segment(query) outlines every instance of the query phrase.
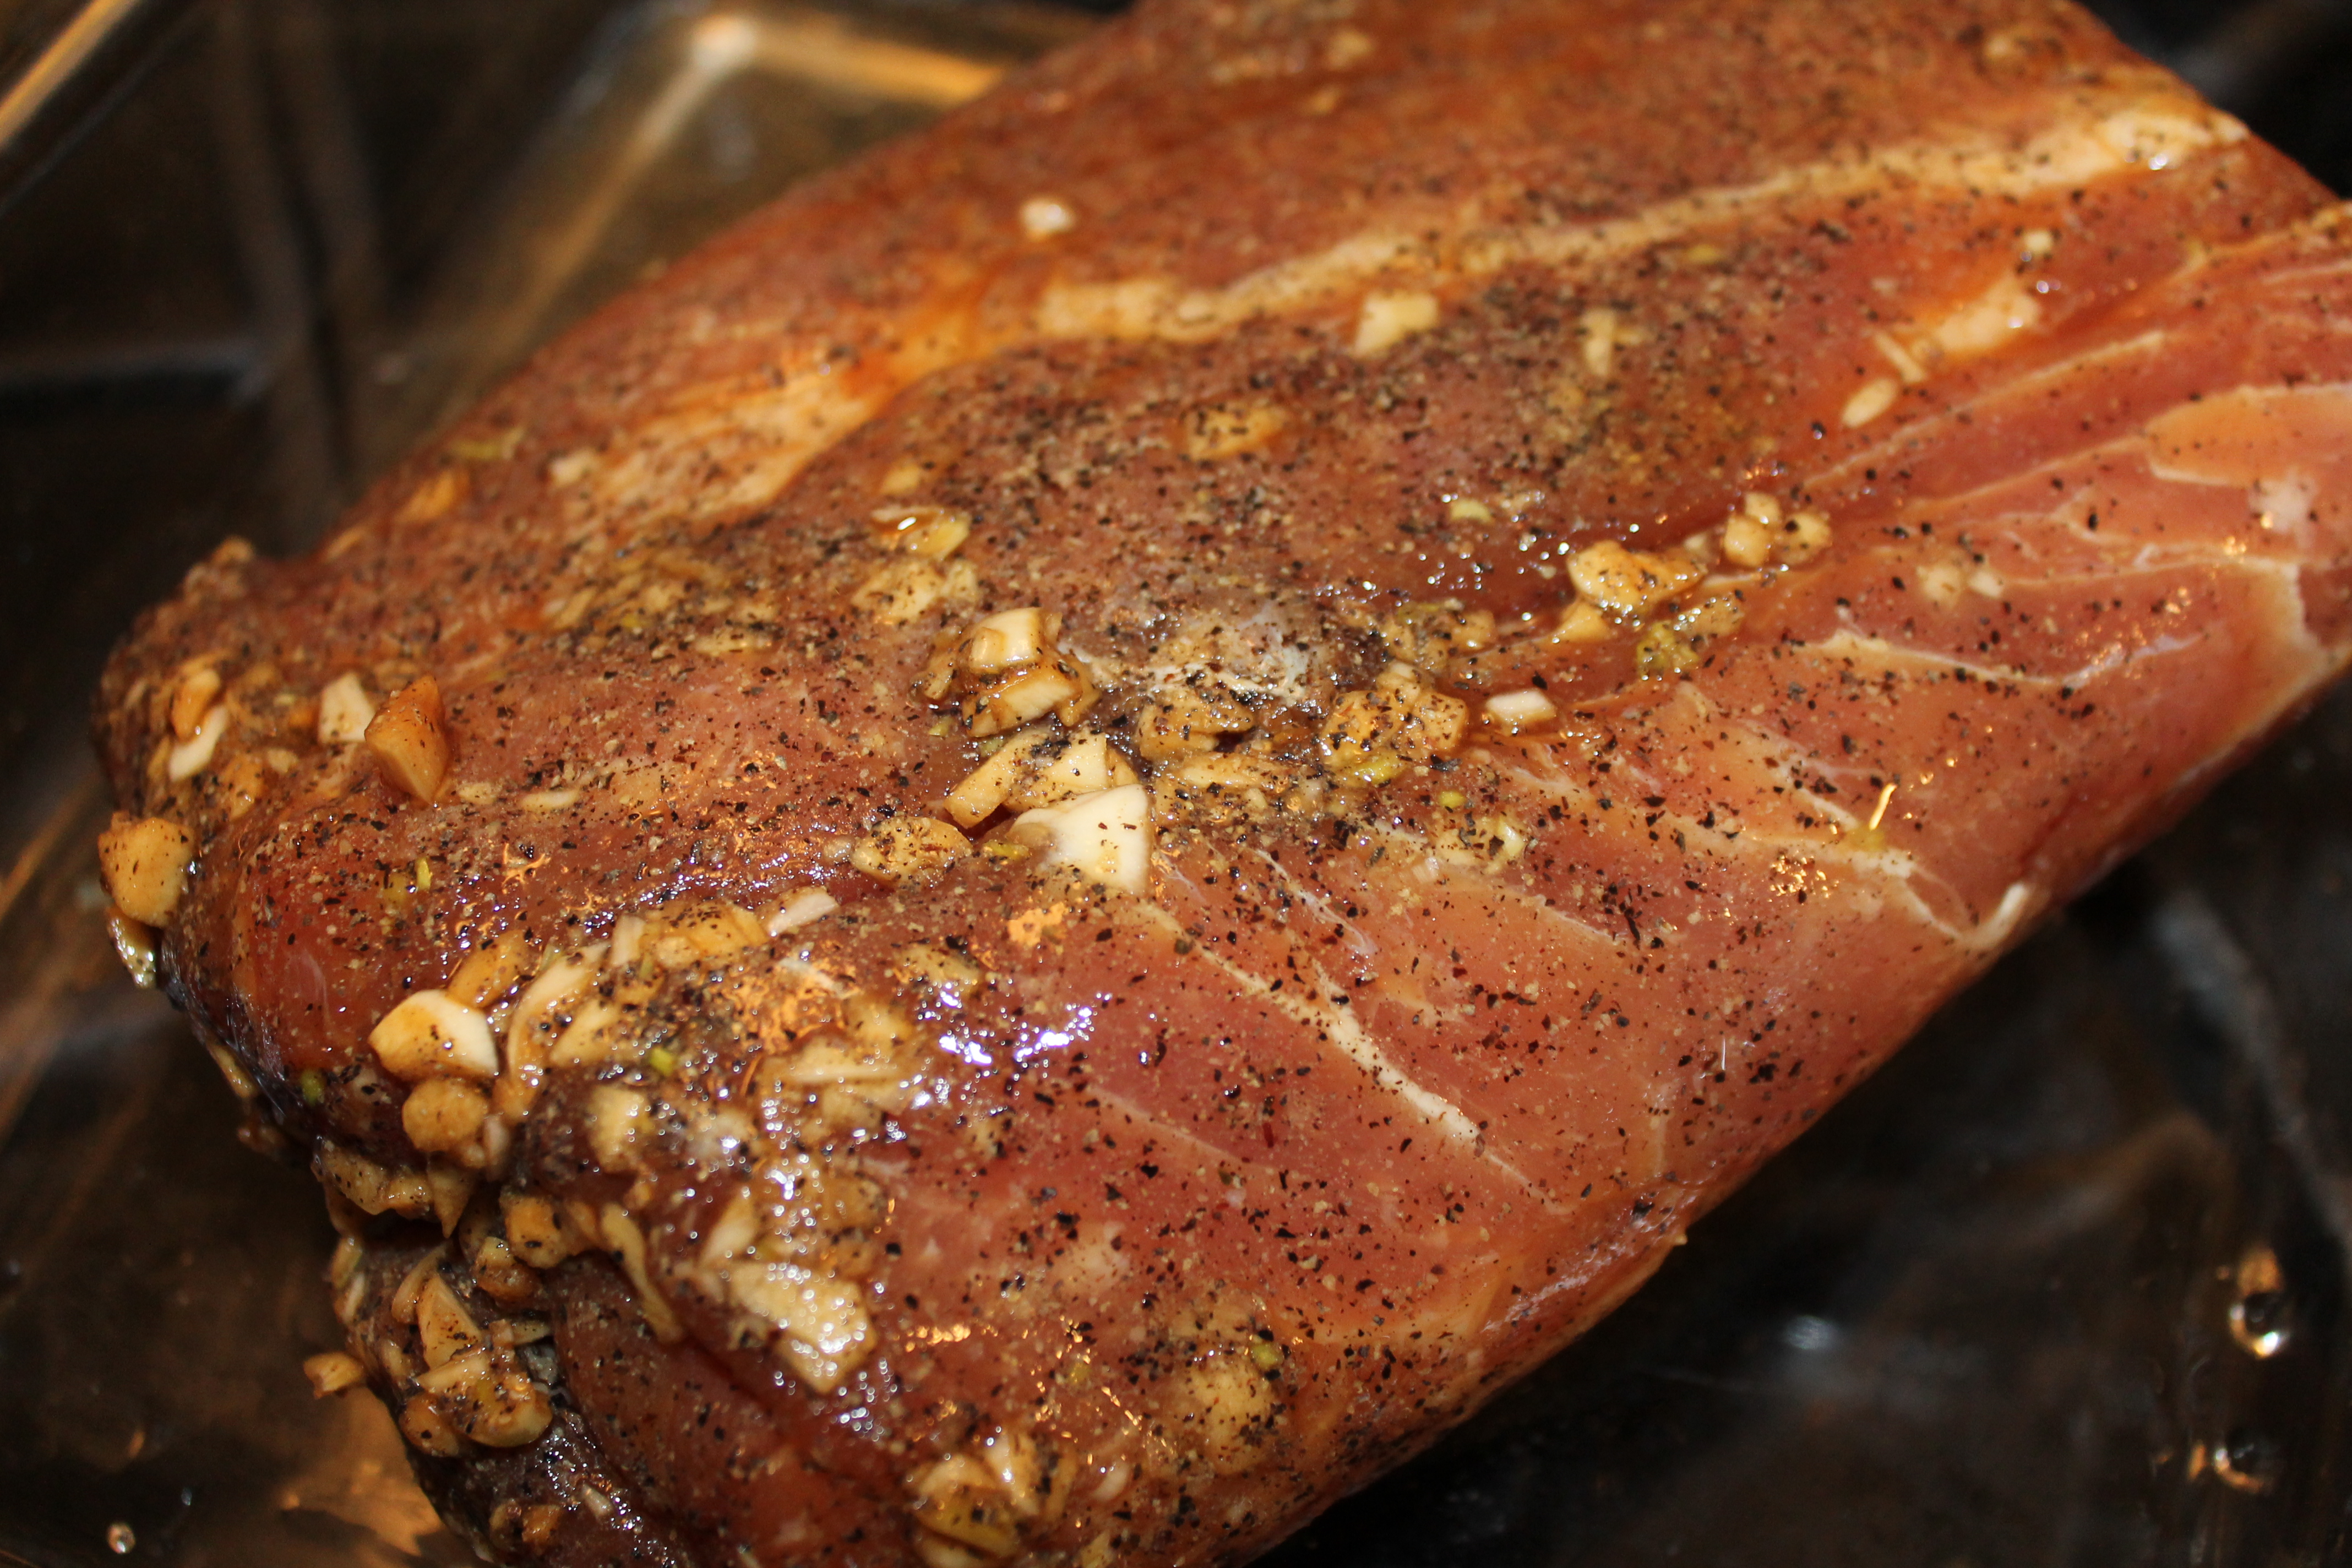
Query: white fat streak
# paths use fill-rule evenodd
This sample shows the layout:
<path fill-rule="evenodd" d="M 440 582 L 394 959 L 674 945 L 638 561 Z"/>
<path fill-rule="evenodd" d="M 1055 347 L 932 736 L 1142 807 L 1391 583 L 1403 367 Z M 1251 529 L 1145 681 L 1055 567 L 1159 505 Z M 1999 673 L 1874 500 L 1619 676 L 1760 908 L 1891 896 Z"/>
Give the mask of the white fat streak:
<path fill-rule="evenodd" d="M 1203 1137 L 1168 1114 L 1125 1097 L 1104 1086 L 1099 1080 L 1092 1080 L 1087 1086 L 1087 1099 L 1100 1100 L 1105 1108 L 1118 1112 L 1137 1125 L 1150 1129 L 1152 1138 L 1182 1147 L 1210 1163 L 1264 1167 L 1263 1157 L 1225 1148 Z M 953 1199 L 950 1208 L 961 1212 L 961 1201 Z"/>
<path fill-rule="evenodd" d="M 2145 428 L 2137 428 L 2095 443 L 2057 453 L 2032 468 L 2005 473 L 1981 486 L 1941 495 L 1913 509 L 1909 516 L 1969 514 L 1971 526 L 1979 532 L 2010 528 L 2020 544 L 2030 529 L 2063 530 L 2078 540 L 2094 540 L 2111 549 L 2114 538 L 2095 535 L 2084 521 L 2101 489 L 2097 484 L 2080 484 L 2046 508 L 1985 514 L 1970 504 L 2003 491 L 2031 491 L 2037 478 L 2137 456 L 2159 481 L 2223 489 L 2242 489 L 2236 480 L 2168 467 L 2159 461 Z M 2021 573 L 2011 563 L 2001 574 L 2008 588 L 2063 589 L 2096 584 L 2109 586 L 2126 577 L 2170 573 L 2185 566 L 2227 567 L 2294 574 L 2301 564 L 2255 549 L 2234 550 L 2222 539 L 2168 537 L 2141 540 L 2128 562 L 2104 562 L 2095 572 Z M 2260 481 L 2249 489 L 2249 508 L 2266 510 L 2273 499 L 2286 510 L 2273 535 L 2290 549 L 2307 548 L 2310 496 L 2302 493 L 2310 481 L 2297 469 L 2281 479 Z M 2163 336 L 2159 332 L 2118 347 L 2151 344 Z M 2329 384 L 2319 389 L 2352 391 L 2352 384 Z M 2231 391 L 2258 393 L 2278 388 L 2242 387 Z M 2019 390 L 2037 376 L 2011 384 L 2009 390 Z M 2033 679 L 2013 671 L 2004 679 Z"/>
<path fill-rule="evenodd" d="M 2010 883 L 1995 910 L 1958 939 L 1962 944 L 1977 953 L 1988 953 L 2000 947 L 2033 910 L 2037 910 L 2045 900 L 2040 889 L 2028 881 L 2021 880 Z"/>
<path fill-rule="evenodd" d="M 1218 289 L 1187 290 L 1160 277 L 1061 286 L 1049 289 L 1036 318 L 1047 336 L 1203 340 L 1255 319 L 1329 306 L 1354 296 L 1373 281 L 1450 272 L 1475 279 L 1521 265 L 1590 266 L 1649 249 L 1697 230 L 1726 227 L 1756 208 L 1806 197 L 1882 192 L 1890 183 L 1987 196 L 2027 196 L 2074 187 L 2137 166 L 2158 169 L 2244 136 L 2237 123 L 2184 98 L 2155 102 L 2141 90 L 2103 114 L 2056 125 L 2021 146 L 1987 135 L 1891 147 L 1863 157 L 1826 158 L 1743 185 L 1717 187 L 1660 202 L 1627 216 L 1593 224 L 1513 227 L 1463 227 L 1433 239 L 1427 230 L 1360 233 L 1315 254 L 1274 264 Z"/>
<path fill-rule="evenodd" d="M 1261 849 L 1250 849 L 1249 858 L 1260 865 L 1268 879 L 1280 881 L 1292 900 L 1305 907 L 1312 915 L 1339 928 L 1347 951 L 1366 963 L 1377 962 L 1380 946 L 1346 914 L 1339 898 L 1301 879 L 1276 857 Z"/>
<path fill-rule="evenodd" d="M 1735 836 L 1703 826 L 1696 817 L 1668 809 L 1657 815 L 1660 831 L 1713 841 L 1724 858 L 1769 866 L 1785 857 L 1840 867 L 1851 875 L 1840 889 L 1865 917 L 1881 918 L 1893 907 L 1921 926 L 1965 946 L 1974 929 L 1957 926 L 1937 916 L 1919 889 L 1923 883 L 1950 890 L 1948 883 L 1909 851 L 1891 847 L 1874 849 L 1859 847 L 1847 839 L 1828 840 L 1806 834 L 1780 832 L 1755 823 L 1741 822 Z M 1526 750 L 1492 754 L 1486 758 L 1531 795 L 1551 797 L 1583 816 L 1597 806 L 1597 793 L 1568 773 L 1529 768 Z M 1769 730 L 1717 711 L 1692 689 L 1684 688 L 1690 700 L 1702 704 L 1717 725 L 1737 731 L 1748 749 L 1825 773 L 1841 772 Z M 1864 818 L 1809 790 L 1804 792 L 1814 811 L 1850 830 Z M 1826 647 L 1826 643 L 1790 650 L 1797 657 Z M 1617 943 L 1627 940 L 1594 930 L 1594 935 Z"/>
<path fill-rule="evenodd" d="M 1849 626 L 1811 643 L 1790 647 L 1790 654 L 1875 662 L 1877 667 L 1963 672 L 1979 680 L 2040 690 L 2081 689 L 2093 680 L 2126 667 L 2203 647 L 2203 627 L 2190 624 L 2176 633 L 2127 644 L 2120 639 L 2105 646 L 2088 662 L 2057 672 L 2037 672 L 2015 666 L 1965 658 L 1949 653 L 1897 643 Z M 2172 571 L 2188 563 L 2265 579 L 2280 600 L 2280 613 L 2269 618 L 2268 628 L 2278 644 L 2317 659 L 2327 656 L 2304 622 L 2299 591 L 2300 567 L 2294 563 L 2251 555 L 2231 555 L 2217 545 L 2202 549 L 2164 552 L 2161 559 L 2139 562 L 2084 580 L 2111 584 L 2133 576 Z M 2064 583 L 2065 576 L 2038 580 L 2011 576 L 2010 587 Z"/>
<path fill-rule="evenodd" d="M 2264 273 L 2251 285 L 2257 289 L 2305 294 L 2313 283 L 2352 276 L 2352 261 L 2334 258 L 2303 266 L 2282 268 Z M 2286 237 L 2307 238 L 2315 228 L 2310 219 L 2284 232 Z M 2340 218 L 2352 217 L 2352 202 L 2327 210 L 2327 216 Z M 2342 323 L 2331 321 L 2328 324 L 2341 327 Z"/>
<path fill-rule="evenodd" d="M 1823 470 L 1811 484 L 1816 493 L 1833 488 L 1844 476 L 1885 464 L 1897 449 L 1908 449 L 1922 443 L 1930 432 L 1946 426 L 1985 421 L 1999 403 L 2041 395 L 2049 384 L 2093 368 L 2111 374 L 2118 368 L 2115 361 L 2154 358 L 2167 344 L 2168 331 L 2158 328 L 1988 384 L 1966 400 L 1938 407 L 1936 412 L 1890 433 L 1886 439 L 1859 450 Z M 2140 439 L 2137 430 L 2124 437 L 2111 437 L 2046 458 L 2043 468 L 2075 460 L 2088 452 Z M 2021 476 L 2007 471 L 1985 489 L 2013 485 Z M 1960 499 L 1955 496 L 1937 498 L 1941 504 Z"/>
<path fill-rule="evenodd" d="M 1505 879 L 1483 854 L 1449 857 L 1435 847 L 1425 835 L 1376 822 L 1360 825 L 1359 832 L 1383 842 L 1391 858 L 1402 864 L 1416 863 L 1421 881 L 1431 884 L 1467 875 L 1476 878 L 1478 894 L 1496 901 L 1512 904 L 1556 926 L 1563 935 L 1603 952 L 1622 948 L 1631 940 L 1622 931 L 1586 921 L 1574 912 Z M 1476 750 L 1470 754 L 1535 783 L 1534 787 L 1549 792 L 1562 784 L 1576 788 L 1563 778 L 1531 773 L 1516 764 L 1510 755 Z"/>
<path fill-rule="evenodd" d="M 1245 994 L 1263 1001 L 1333 1045 L 1383 1090 L 1398 1098 L 1457 1144 L 1506 1170 L 1509 1169 L 1481 1150 L 1481 1133 L 1475 1122 L 1448 1099 L 1423 1086 L 1392 1063 L 1380 1046 L 1350 1014 L 1324 999 L 1333 983 L 1310 958 L 1316 979 L 1311 1000 L 1306 991 L 1272 991 L 1269 983 L 1204 945 L 1195 944 L 1192 955 L 1223 972 Z M 1172 916 L 1152 906 L 1143 906 L 1171 931 L 1180 931 Z"/>
<path fill-rule="evenodd" d="M 820 454 L 872 416 L 898 389 L 931 374 L 1044 339 L 1092 338 L 1206 341 L 1259 317 L 1329 308 L 1358 298 L 1369 288 L 1454 276 L 1474 279 L 1528 263 L 1560 267 L 1600 265 L 1696 231 L 1735 224 L 1752 210 L 1791 199 L 1880 191 L 1892 183 L 2001 197 L 2066 189 L 2137 166 L 2156 170 L 2244 136 L 2238 123 L 2143 78 L 2138 89 L 2110 93 L 2104 115 L 2094 109 L 2018 146 L 1985 135 L 1886 148 L 1867 156 L 1823 159 L 1750 184 L 1693 193 L 1601 224 L 1514 227 L 1475 226 L 1467 215 L 1430 230 L 1362 232 L 1315 254 L 1275 264 L 1218 289 L 1183 289 L 1171 278 L 1149 277 L 1049 287 L 1026 320 L 984 333 L 971 310 L 945 312 L 888 350 L 861 395 L 848 390 L 824 350 L 832 335 L 788 353 L 780 383 L 741 377 L 680 387 L 583 487 L 607 511 L 675 517 L 683 495 L 692 515 L 709 517 L 749 510 L 769 502 Z M 727 483 L 684 483 L 715 462 Z"/>

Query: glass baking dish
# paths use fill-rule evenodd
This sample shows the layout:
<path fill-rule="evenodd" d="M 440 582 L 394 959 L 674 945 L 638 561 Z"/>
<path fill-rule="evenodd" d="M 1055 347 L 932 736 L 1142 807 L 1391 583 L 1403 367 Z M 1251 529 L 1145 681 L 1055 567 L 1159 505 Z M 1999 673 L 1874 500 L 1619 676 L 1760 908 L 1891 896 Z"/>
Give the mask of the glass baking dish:
<path fill-rule="evenodd" d="M 225 532 L 299 549 L 371 475 L 578 313 L 793 181 L 980 91 L 1001 71 L 1091 25 L 1078 8 L 992 5 L 615 4 L 605 0 L 148 0 L 137 37 L 104 55 L 35 155 L 1 157 L 0 476 L 11 568 L 0 584 L 0 1565 L 146 1561 L 272 1568 L 470 1562 L 411 1486 L 397 1436 L 371 1401 L 312 1401 L 298 1363 L 340 1342 L 319 1277 L 332 1238 L 309 1176 L 238 1145 L 233 1100 L 170 1009 L 128 984 L 107 947 L 89 844 L 106 807 L 81 732 L 89 687 L 110 637 Z M 1403 1568 L 1459 1564 L 2279 1564 L 2343 1561 L 2347 1547 L 2352 1066 L 2352 698 L 2331 698 L 2155 847 L 2058 917 L 1710 1219 L 1628 1307 L 1423 1457 L 1309 1526 L 1270 1561 Z M 2112 18 L 2339 182 L 2352 163 L 2326 91 L 2352 58 L 2352 33 L 2324 6 L 2112 7 Z"/>

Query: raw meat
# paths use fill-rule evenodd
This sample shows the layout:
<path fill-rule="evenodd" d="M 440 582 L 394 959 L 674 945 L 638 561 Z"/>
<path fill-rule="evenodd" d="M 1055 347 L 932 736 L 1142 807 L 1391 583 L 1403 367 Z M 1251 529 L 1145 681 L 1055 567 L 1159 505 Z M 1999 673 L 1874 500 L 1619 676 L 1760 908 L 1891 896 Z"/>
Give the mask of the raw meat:
<path fill-rule="evenodd" d="M 1695 1220 L 2046 910 L 2144 838 L 2341 668 L 2352 633 L 2352 290 L 2342 216 L 2315 184 L 2071 9 L 2037 3 L 1159 0 L 934 130 L 795 194 L 592 321 L 385 480 L 314 557 L 277 564 L 226 548 L 127 639 L 105 682 L 99 729 L 124 811 L 103 847 L 126 955 L 159 970 L 264 1123 L 314 1161 L 347 1235 L 333 1277 L 352 1352 L 313 1366 L 323 1387 L 369 1382 L 399 1415 L 428 1489 L 501 1559 L 569 1563 L 1201 1563 L 1243 1558 L 1420 1445 L 1630 1293 Z"/>

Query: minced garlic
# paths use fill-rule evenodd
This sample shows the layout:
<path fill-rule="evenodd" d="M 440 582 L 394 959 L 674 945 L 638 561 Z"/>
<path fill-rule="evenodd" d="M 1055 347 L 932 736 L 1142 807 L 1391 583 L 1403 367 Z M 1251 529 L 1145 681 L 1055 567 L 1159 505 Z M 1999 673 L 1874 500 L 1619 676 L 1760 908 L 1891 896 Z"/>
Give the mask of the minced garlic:
<path fill-rule="evenodd" d="M 1236 695 L 1214 684 L 1185 682 L 1169 686 L 1138 708 L 1132 731 L 1136 749 L 1146 762 L 1158 763 L 1215 750 L 1222 736 L 1246 732 L 1255 726 L 1255 711 Z"/>
<path fill-rule="evenodd" d="M 486 1015 L 436 988 L 414 993 L 382 1017 L 368 1037 L 370 1045 L 388 1073 L 405 1082 L 417 1082 L 434 1076 L 453 1075 L 486 1082 L 499 1075 L 499 1058 Z"/>
<path fill-rule="evenodd" d="M 403 1128 L 414 1146 L 429 1153 L 455 1154 L 474 1149 L 490 1106 L 486 1093 L 459 1079 L 436 1076 L 416 1084 L 402 1106 Z"/>
<path fill-rule="evenodd" d="M 451 743 L 446 715 L 436 679 L 429 675 L 419 678 L 395 694 L 365 727 L 364 741 L 388 779 L 421 803 L 436 799 L 447 777 L 451 756 Z"/>
<path fill-rule="evenodd" d="M 150 927 L 166 923 L 182 898 L 194 857 L 194 838 L 187 829 L 161 816 L 134 819 L 118 812 L 111 826 L 99 836 L 98 849 L 102 879 L 115 906 L 131 918 Z"/>
<path fill-rule="evenodd" d="M 226 704 L 216 703 L 205 712 L 188 739 L 170 750 L 166 763 L 167 777 L 173 783 L 182 782 L 201 773 L 209 766 L 231 719 L 230 710 Z"/>
<path fill-rule="evenodd" d="M 1327 771 L 1342 783 L 1378 784 L 1388 782 L 1403 766 L 1450 754 L 1461 745 L 1467 728 L 1467 703 L 1439 691 L 1420 670 L 1402 663 L 1391 663 L 1367 690 L 1344 693 L 1320 731 Z"/>
<path fill-rule="evenodd" d="M 1543 692 L 1532 689 L 1496 694 L 1485 700 L 1484 710 L 1486 721 L 1507 732 L 1515 734 L 1539 728 L 1551 722 L 1559 716 L 1556 707 Z"/>
<path fill-rule="evenodd" d="M 850 863 L 860 871 L 887 882 L 924 881 L 938 877 L 971 853 L 970 842 L 951 824 L 929 817 L 905 816 L 887 819 L 855 844 Z"/>
<path fill-rule="evenodd" d="M 973 527 L 970 514 L 920 503 L 878 509 L 871 514 L 870 526 L 877 541 L 893 549 L 936 562 L 950 557 L 968 541 Z"/>
<path fill-rule="evenodd" d="M 1294 782 L 1293 768 L 1276 760 L 1242 753 L 1209 752 L 1192 756 L 1157 772 L 1151 783 L 1153 812 L 1157 820 L 1188 815 L 1210 821 L 1260 818 L 1272 814 Z"/>
<path fill-rule="evenodd" d="M 1458 601 L 1409 604 L 1383 616 L 1377 629 L 1391 658 L 1432 669 L 1439 668 L 1451 658 L 1481 651 L 1495 645 L 1496 620 L 1489 611 L 1465 609 Z"/>
<path fill-rule="evenodd" d="M 223 685 L 218 670 L 210 664 L 197 664 L 184 674 L 174 690 L 170 707 L 169 721 L 173 734 L 182 742 L 194 738 L 201 722 L 211 711 Z"/>
<path fill-rule="evenodd" d="M 1440 303 L 1434 294 L 1420 291 L 1369 294 L 1361 303 L 1352 347 L 1358 356 L 1374 355 L 1413 335 L 1434 328 L 1440 317 Z"/>
<path fill-rule="evenodd" d="M 1635 552 L 1614 541 L 1603 541 L 1579 550 L 1570 562 L 1570 578 L 1580 595 L 1609 613 L 1629 619 L 1644 616 L 1656 606 L 1696 584 L 1705 575 L 1702 568 L 1686 555 Z"/>
<path fill-rule="evenodd" d="M 317 1398 L 330 1397 L 362 1384 L 367 1381 L 365 1368 L 358 1359 L 346 1352 L 328 1352 L 306 1358 L 301 1367 Z"/>
<path fill-rule="evenodd" d="M 1046 850 L 1050 862 L 1068 865 L 1089 881 L 1137 894 L 1147 889 L 1150 844 L 1150 806 L 1149 795 L 1139 784 L 1131 784 L 1074 798 L 1060 805 L 1032 809 L 1015 820 L 1014 830 Z"/>
<path fill-rule="evenodd" d="M 367 727 L 375 716 L 375 708 L 356 672 L 346 672 L 331 680 L 320 691 L 318 701 L 317 738 L 321 745 L 356 744 L 363 739 Z"/>

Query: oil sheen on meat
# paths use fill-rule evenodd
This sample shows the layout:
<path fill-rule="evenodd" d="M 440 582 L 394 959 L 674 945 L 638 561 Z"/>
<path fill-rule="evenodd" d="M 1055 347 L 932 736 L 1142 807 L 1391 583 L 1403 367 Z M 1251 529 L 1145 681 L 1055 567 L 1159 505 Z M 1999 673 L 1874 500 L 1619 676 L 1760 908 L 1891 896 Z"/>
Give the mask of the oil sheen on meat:
<path fill-rule="evenodd" d="M 1234 1562 L 1416 1447 L 1632 1291 L 1691 1224 L 2049 908 L 2146 837 L 2339 669 L 2352 634 L 2352 287 L 2342 215 L 2311 180 L 2073 10 L 2039 3 L 1152 0 L 920 137 L 797 192 L 575 331 L 381 484 L 314 556 L 278 563 L 225 548 L 128 637 L 105 680 L 99 730 L 123 810 L 102 847 L 125 954 L 159 971 L 257 1114 L 319 1170 L 347 1235 L 332 1276 L 351 1351 L 313 1364 L 324 1388 L 366 1381 L 390 1404 L 442 1506 L 509 1563 L 1128 1564 Z"/>

